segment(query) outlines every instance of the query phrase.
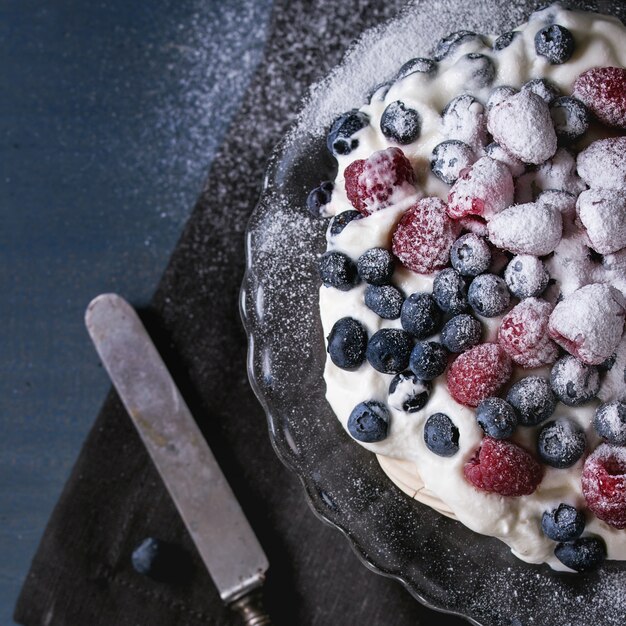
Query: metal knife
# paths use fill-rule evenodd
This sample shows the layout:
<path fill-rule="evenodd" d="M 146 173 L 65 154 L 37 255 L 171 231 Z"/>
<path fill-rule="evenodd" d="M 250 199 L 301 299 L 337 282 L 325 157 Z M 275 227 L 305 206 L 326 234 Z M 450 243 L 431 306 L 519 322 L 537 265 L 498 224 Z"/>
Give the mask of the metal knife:
<path fill-rule="evenodd" d="M 262 606 L 261 590 L 269 564 L 264 552 L 242 510 L 165 365 L 135 311 L 126 301 L 116 294 L 104 294 L 95 298 L 88 306 L 85 317 L 86 326 L 98 353 L 120 397 L 139 433 L 189 532 L 224 602 L 239 612 L 247 626 L 267 626 L 270 621 Z"/>

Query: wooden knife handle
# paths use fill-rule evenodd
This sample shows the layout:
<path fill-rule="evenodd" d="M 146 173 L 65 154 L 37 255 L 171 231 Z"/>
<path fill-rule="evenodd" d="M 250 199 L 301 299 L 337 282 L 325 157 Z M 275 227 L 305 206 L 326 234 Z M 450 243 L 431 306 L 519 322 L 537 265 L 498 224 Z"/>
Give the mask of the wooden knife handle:
<path fill-rule="evenodd" d="M 260 590 L 255 590 L 238 599 L 229 606 L 239 613 L 245 626 L 271 626 L 271 621 L 264 607 L 262 593 Z"/>

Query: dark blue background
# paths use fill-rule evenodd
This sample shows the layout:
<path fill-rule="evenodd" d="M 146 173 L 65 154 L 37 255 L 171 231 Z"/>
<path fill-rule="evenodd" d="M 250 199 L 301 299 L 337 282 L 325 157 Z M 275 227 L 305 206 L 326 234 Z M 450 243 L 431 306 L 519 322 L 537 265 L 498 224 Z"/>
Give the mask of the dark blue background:
<path fill-rule="evenodd" d="M 121 0 L 103 2 L 6 0 L 0 4 L 0 151 L 1 208 L 0 231 L 0 432 L 0 624 L 10 624 L 14 602 L 48 517 L 109 385 L 83 327 L 83 312 L 90 299 L 102 291 L 117 291 L 139 307 L 147 302 L 155 288 L 230 120 L 260 59 L 267 32 L 271 0 L 248 1 L 156 0 L 135 3 Z"/>

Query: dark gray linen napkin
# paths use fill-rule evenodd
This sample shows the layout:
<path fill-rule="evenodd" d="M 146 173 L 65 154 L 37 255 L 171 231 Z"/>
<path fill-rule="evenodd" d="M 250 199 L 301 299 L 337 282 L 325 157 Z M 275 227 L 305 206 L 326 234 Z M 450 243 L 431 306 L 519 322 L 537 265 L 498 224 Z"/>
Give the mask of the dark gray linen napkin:
<path fill-rule="evenodd" d="M 278 462 L 268 438 L 265 417 L 249 387 L 246 374 L 246 342 L 238 311 L 238 295 L 244 269 L 244 229 L 259 193 L 268 155 L 293 120 L 308 85 L 324 76 L 339 61 L 347 45 L 366 28 L 393 15 L 404 2 L 400 0 L 298 1 L 276 0 L 267 52 L 215 162 L 149 309 L 140 312 L 270 558 L 266 603 L 276 625 L 370 624 L 375 625 L 462 624 L 463 620 L 425 610 L 396 582 L 371 573 L 356 558 L 342 534 L 319 521 L 308 507 L 298 479 Z M 163 626 L 237 623 L 237 619 L 223 605 L 188 536 L 181 521 L 115 392 L 109 393 L 50 520 L 17 603 L 14 619 L 25 626 Z M 134 547 L 148 535 L 181 546 L 190 559 L 189 576 L 174 582 L 156 582 L 133 571 L 130 559 Z"/>

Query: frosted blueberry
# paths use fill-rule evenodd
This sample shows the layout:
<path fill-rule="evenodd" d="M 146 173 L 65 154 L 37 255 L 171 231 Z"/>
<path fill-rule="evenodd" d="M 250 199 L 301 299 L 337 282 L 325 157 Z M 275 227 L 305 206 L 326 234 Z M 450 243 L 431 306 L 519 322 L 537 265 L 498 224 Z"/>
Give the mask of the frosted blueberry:
<path fill-rule="evenodd" d="M 546 57 L 550 64 L 561 64 L 566 62 L 572 56 L 575 47 L 574 38 L 569 30 L 557 24 L 553 24 L 540 29 L 535 36 L 535 50 L 538 55 Z"/>
<path fill-rule="evenodd" d="M 441 325 L 442 313 L 431 294 L 418 292 L 410 295 L 404 302 L 402 306 L 400 319 L 403 329 L 419 339 L 423 339 L 435 333 Z"/>
<path fill-rule="evenodd" d="M 433 150 L 431 158 L 431 169 L 434 175 L 444 182 L 451 185 L 455 183 L 463 169 L 470 167 L 476 160 L 475 154 L 470 146 L 463 142 L 458 140 L 447 140 L 437 145 Z"/>
<path fill-rule="evenodd" d="M 474 277 L 484 272 L 488 269 L 491 262 L 491 252 L 488 244 L 484 239 L 473 233 L 469 233 L 464 235 L 455 241 L 451 249 L 450 257 L 453 268 L 463 276 L 469 276 Z"/>
<path fill-rule="evenodd" d="M 574 142 L 586 132 L 589 126 L 590 120 L 589 114 L 585 105 L 575 98 L 567 96 L 563 96 L 555 99 L 550 105 L 550 112 L 559 141 L 566 144 Z"/>
<path fill-rule="evenodd" d="M 544 534 L 550 539 L 554 541 L 572 541 L 581 535 L 585 527 L 585 518 L 583 512 L 577 511 L 575 507 L 562 503 L 557 508 L 543 513 L 541 524 Z"/>
<path fill-rule="evenodd" d="M 435 413 L 426 420 L 424 427 L 424 440 L 425 444 L 430 451 L 440 456 L 449 457 L 457 453 L 459 449 L 459 430 L 448 416 L 442 413 Z"/>
<path fill-rule="evenodd" d="M 513 433 L 517 425 L 517 417 L 513 408 L 509 403 L 502 399 L 497 397 L 490 397 L 481 401 L 476 408 L 476 419 L 485 434 L 495 439 L 504 439 L 510 437 Z"/>
<path fill-rule="evenodd" d="M 427 404 L 432 388 L 432 384 L 428 381 L 420 380 L 413 372 L 408 371 L 398 374 L 393 378 L 390 384 L 388 394 L 388 402 L 390 406 L 398 410 L 409 413 L 413 413 L 421 410 Z"/>
<path fill-rule="evenodd" d="M 499 36 L 495 41 L 493 45 L 493 50 L 497 52 L 506 48 L 522 33 L 519 31 L 509 31 Z"/>
<path fill-rule="evenodd" d="M 370 339 L 367 346 L 366 353 L 367 360 L 373 368 L 380 372 L 388 374 L 395 374 L 407 369 L 413 345 L 413 341 L 407 332 L 399 329 L 383 328 L 375 333 Z"/>
<path fill-rule="evenodd" d="M 452 268 L 445 268 L 438 273 L 435 278 L 433 284 L 433 298 L 441 310 L 452 315 L 457 315 L 464 312 L 468 308 L 467 292 L 465 282 L 463 278 L 459 272 Z"/>
<path fill-rule="evenodd" d="M 336 215 L 331 221 L 329 229 L 330 237 L 338 236 L 351 221 L 363 218 L 364 216 L 361 212 L 354 210 L 347 210 Z"/>
<path fill-rule="evenodd" d="M 385 109 L 381 117 L 380 126 L 382 132 L 385 137 L 401 145 L 409 144 L 416 140 L 419 136 L 421 127 L 421 117 L 417 111 L 408 107 L 401 101 L 396 101 L 389 104 Z"/>
<path fill-rule="evenodd" d="M 461 30 L 452 33 L 440 40 L 437 44 L 432 55 L 436 61 L 440 61 L 446 57 L 461 44 L 473 40 L 477 40 L 484 45 L 484 41 L 481 36 L 474 32 L 466 30 Z"/>
<path fill-rule="evenodd" d="M 421 73 L 433 76 L 437 70 L 437 64 L 434 60 L 429 58 L 417 57 L 410 60 L 403 64 L 396 75 L 395 80 L 398 81 L 414 73 Z"/>
<path fill-rule="evenodd" d="M 550 382 L 552 389 L 559 400 L 569 406 L 578 406 L 594 398 L 598 393 L 600 386 L 600 380 L 598 368 L 592 365 L 587 365 L 573 356 L 567 355 L 557 361 L 551 370 Z"/>
<path fill-rule="evenodd" d="M 461 353 L 480 343 L 482 332 L 482 323 L 470 314 L 461 314 L 452 318 L 446 323 L 441 331 L 440 340 L 443 346 L 452 353 Z"/>
<path fill-rule="evenodd" d="M 395 287 L 391 285 L 368 285 L 365 291 L 364 302 L 366 306 L 380 317 L 384 319 L 395 319 L 399 318 L 404 298 L 401 292 Z"/>
<path fill-rule="evenodd" d="M 549 418 L 555 411 L 557 400 L 550 386 L 550 382 L 545 378 L 534 376 L 530 376 L 521 379 L 510 388 L 506 398 L 509 403 L 516 411 L 519 422 L 522 426 L 535 426 Z"/>
<path fill-rule="evenodd" d="M 586 446 L 586 439 L 583 429 L 572 419 L 563 417 L 547 423 L 541 428 L 538 436 L 537 449 L 539 456 L 543 462 L 552 467 L 560 469 L 571 467 L 582 457 Z"/>
<path fill-rule="evenodd" d="M 314 217 L 321 217 L 323 212 L 323 207 L 327 205 L 330 201 L 334 185 L 331 181 L 325 181 L 320 184 L 320 186 L 312 190 L 308 195 L 306 204 L 309 211 Z"/>
<path fill-rule="evenodd" d="M 510 295 L 503 279 L 493 274 L 486 273 L 478 276 L 471 282 L 468 292 L 468 298 L 470 306 L 480 315 L 484 317 L 494 317 L 500 315 L 508 308 L 510 301 Z"/>
<path fill-rule="evenodd" d="M 358 147 L 360 141 L 352 136 L 369 124 L 369 118 L 366 114 L 354 109 L 339 116 L 332 124 L 327 137 L 327 145 L 328 149 L 333 156 L 348 154 Z"/>
<path fill-rule="evenodd" d="M 390 419 L 389 411 L 385 405 L 376 401 L 367 401 L 359 404 L 354 408 L 349 417 L 347 425 L 349 432 L 353 438 L 359 441 L 367 443 L 371 443 L 383 440 L 387 437 Z"/>
<path fill-rule="evenodd" d="M 383 285 L 389 283 L 393 274 L 394 266 L 393 254 L 388 250 L 384 248 L 371 248 L 363 253 L 357 261 L 357 267 L 359 275 L 363 281 L 373 285 Z"/>
<path fill-rule="evenodd" d="M 511 293 L 517 298 L 521 299 L 540 296 L 548 285 L 549 279 L 549 274 L 544 264 L 538 257 L 531 255 L 516 255 L 507 265 L 504 276 L 507 285 Z"/>
<path fill-rule="evenodd" d="M 597 409 L 593 421 L 595 429 L 599 436 L 606 440 L 608 443 L 621 446 L 626 445 L 626 404 L 619 401 L 614 401 L 602 404 Z"/>
<path fill-rule="evenodd" d="M 359 282 L 359 278 L 356 266 L 348 256 L 339 252 L 326 252 L 320 257 L 319 264 L 319 271 L 322 282 L 326 287 L 332 287 L 342 291 L 347 291 L 353 288 Z"/>
<path fill-rule="evenodd" d="M 328 336 L 328 346 L 327 350 L 332 361 L 339 368 L 348 370 L 357 368 L 364 362 L 367 343 L 367 333 L 361 323 L 354 319 L 349 317 L 344 317 L 335 322 Z"/>
<path fill-rule="evenodd" d="M 557 87 L 550 81 L 548 79 L 536 78 L 528 81 L 522 86 L 521 91 L 526 92 L 530 91 L 541 98 L 548 104 L 561 95 Z"/>

